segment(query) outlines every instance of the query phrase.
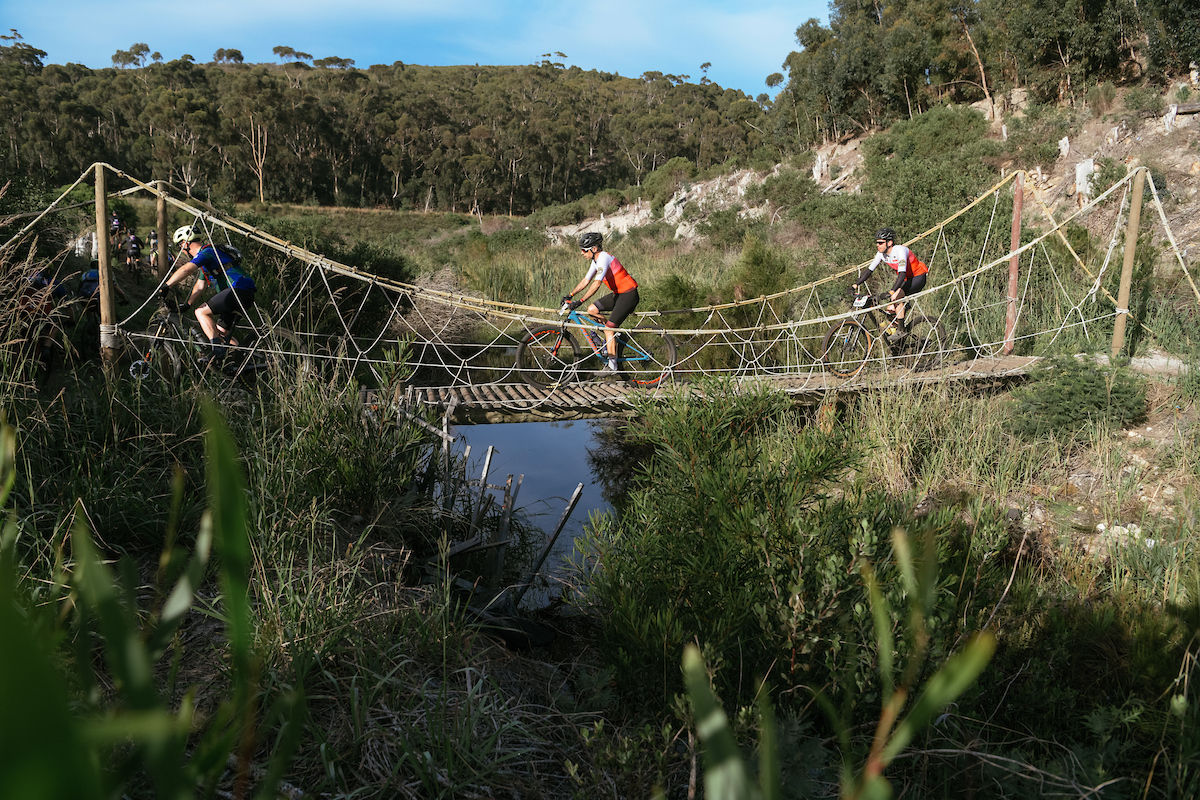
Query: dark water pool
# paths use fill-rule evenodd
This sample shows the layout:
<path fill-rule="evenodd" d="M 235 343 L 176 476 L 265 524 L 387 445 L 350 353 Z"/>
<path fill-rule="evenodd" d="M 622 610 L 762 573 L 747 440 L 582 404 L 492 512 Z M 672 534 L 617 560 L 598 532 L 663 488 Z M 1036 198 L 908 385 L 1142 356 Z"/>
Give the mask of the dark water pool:
<path fill-rule="evenodd" d="M 471 448 L 467 475 L 475 480 L 480 476 L 488 446 L 494 447 L 488 480 L 490 485 L 503 485 L 508 475 L 513 475 L 515 487 L 517 476 L 524 475 L 516 505 L 550 536 L 577 485 L 583 482 L 584 488 L 580 499 L 542 569 L 542 573 L 552 581 L 563 572 L 564 560 L 574 551 L 574 540 L 581 535 L 590 515 L 607 511 L 610 507 L 602 496 L 602 487 L 588 464 L 587 451 L 597 446 L 594 436 L 603 423 L 592 420 L 563 422 L 537 422 L 455 426 L 452 431 L 458 438 L 453 446 L 460 455 L 469 444 Z M 552 587 L 548 593 L 537 593 L 540 598 L 557 594 Z"/>

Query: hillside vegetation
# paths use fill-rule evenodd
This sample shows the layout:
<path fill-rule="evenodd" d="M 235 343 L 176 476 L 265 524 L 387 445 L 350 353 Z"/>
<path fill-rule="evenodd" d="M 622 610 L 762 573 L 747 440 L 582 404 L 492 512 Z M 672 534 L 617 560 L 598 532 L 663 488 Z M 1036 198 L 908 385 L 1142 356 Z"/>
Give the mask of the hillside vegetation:
<path fill-rule="evenodd" d="M 135 175 L 164 179 L 210 199 L 524 214 L 551 203 L 568 203 L 601 190 L 635 187 L 673 158 L 684 158 L 696 169 L 770 166 L 828 142 L 879 129 L 942 105 L 986 101 L 990 115 L 1007 111 L 1004 99 L 1014 89 L 1027 90 L 1036 103 L 1082 105 L 1102 84 L 1163 86 L 1200 58 L 1200 9 L 1179 0 L 1071 0 L 1050 6 L 1031 0 L 950 4 L 920 0 L 882 5 L 850 0 L 831 3 L 828 27 L 809 19 L 795 31 L 799 50 L 779 56 L 786 72 L 762 77 L 777 96 L 724 89 L 705 78 L 649 72 L 635 78 L 581 69 L 548 59 L 530 66 L 425 67 L 401 63 L 357 68 L 346 58 L 312 59 L 280 45 L 281 64 L 244 64 L 238 50 L 221 48 L 206 65 L 189 56 L 166 63 L 144 42 L 115 53 L 111 70 L 42 63 L 46 54 L 14 33 L 0 49 L 0 105 L 8 142 L 0 158 L 5 173 L 52 185 L 68 182 L 93 161 L 106 161 Z"/>

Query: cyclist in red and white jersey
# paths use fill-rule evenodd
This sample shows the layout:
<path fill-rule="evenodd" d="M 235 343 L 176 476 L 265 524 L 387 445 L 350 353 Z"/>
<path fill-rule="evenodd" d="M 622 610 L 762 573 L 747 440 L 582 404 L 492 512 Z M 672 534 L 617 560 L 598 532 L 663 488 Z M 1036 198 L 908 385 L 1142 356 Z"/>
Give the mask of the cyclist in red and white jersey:
<path fill-rule="evenodd" d="M 904 320 L 906 304 L 897 302 L 904 296 L 918 292 L 925 287 L 928 272 L 928 268 L 907 246 L 894 244 L 895 232 L 890 228 L 885 227 L 877 231 L 875 238 L 877 252 L 873 261 L 861 272 L 852 288 L 857 292 L 860 284 L 865 282 L 879 264 L 886 264 L 897 273 L 893 287 L 889 291 L 889 296 L 892 302 L 887 306 L 887 311 L 896 315 L 897 331 L 888 338 L 894 344 L 902 340 L 908 333 L 907 325 Z"/>
<path fill-rule="evenodd" d="M 605 337 L 608 362 L 603 370 L 615 372 L 619 370 L 616 341 L 616 332 L 620 325 L 636 308 L 639 301 L 638 284 L 617 259 L 603 249 L 603 236 L 597 232 L 590 232 L 582 235 L 579 241 L 581 253 L 592 262 L 587 274 L 563 300 L 574 308 L 579 307 L 600 289 L 601 285 L 606 285 L 612 292 L 590 305 L 587 313 L 598 321 L 603 321 L 601 311 L 607 314 Z M 578 301 L 574 300 L 575 295 L 584 292 Z"/>

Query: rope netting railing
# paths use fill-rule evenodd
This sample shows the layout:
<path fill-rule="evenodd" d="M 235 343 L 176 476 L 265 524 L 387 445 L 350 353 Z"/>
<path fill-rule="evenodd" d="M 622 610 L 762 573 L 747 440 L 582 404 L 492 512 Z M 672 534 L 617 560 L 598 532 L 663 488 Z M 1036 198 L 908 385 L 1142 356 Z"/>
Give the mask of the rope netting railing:
<path fill-rule="evenodd" d="M 1013 352 L 1029 356 L 1070 345 L 1093 350 L 1110 334 L 1118 304 L 1104 285 L 1120 267 L 1117 256 L 1128 211 L 1132 174 L 1058 221 L 1037 189 L 1031 190 L 1042 213 L 1036 221 L 1024 219 L 1020 248 L 1009 249 L 1015 173 L 1004 178 L 957 213 L 907 242 L 931 268 L 925 290 L 907 299 L 909 320 L 922 318 L 938 332 L 920 344 L 932 350 L 915 359 L 879 340 L 879 311 L 851 308 L 848 287 L 865 262 L 773 295 L 689 309 L 639 310 L 623 328 L 659 328 L 676 341 L 676 362 L 664 365 L 677 380 L 723 375 L 743 379 L 809 378 L 826 374 L 830 329 L 850 318 L 865 324 L 873 339 L 866 355 L 867 366 L 853 380 L 870 382 L 874 367 L 915 371 L 952 370 L 964 362 Z M 260 286 L 260 302 L 247 316 L 265 351 L 319 368 L 328 361 L 381 377 L 403 350 L 418 385 L 444 387 L 522 383 L 515 354 L 522 339 L 540 327 L 562 324 L 555 309 L 487 299 L 447 286 L 421 285 L 388 279 L 314 253 L 194 199 L 183 197 L 104 165 L 132 185 L 122 193 L 147 192 L 186 214 L 209 241 L 221 245 L 235 235 L 263 246 L 248 268 Z M 1156 233 L 1174 249 L 1181 269 L 1188 274 L 1151 180 L 1151 191 L 1162 227 Z M 1019 290 L 1015 299 L 1015 327 L 1009 337 L 1009 264 L 1019 258 Z M 125 330 L 156 296 L 157 288 L 120 323 Z M 872 290 L 881 293 L 890 287 L 890 276 L 877 273 Z M 585 329 L 565 325 L 587 354 Z M 1079 253 L 1076 241 L 1100 242 Z"/>

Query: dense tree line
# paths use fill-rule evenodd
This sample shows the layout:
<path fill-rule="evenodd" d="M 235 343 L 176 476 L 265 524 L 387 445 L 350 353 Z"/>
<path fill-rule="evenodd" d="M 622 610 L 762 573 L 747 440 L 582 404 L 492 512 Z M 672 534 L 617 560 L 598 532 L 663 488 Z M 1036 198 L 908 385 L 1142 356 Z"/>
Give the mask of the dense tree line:
<path fill-rule="evenodd" d="M 774 101 L 681 76 L 647 72 L 637 79 L 572 67 L 544 58 L 539 65 L 424 67 L 397 63 L 358 69 L 350 59 L 313 57 L 282 45 L 274 49 L 283 64 L 244 64 L 240 50 L 220 48 L 207 65 L 187 56 L 168 62 L 142 42 L 115 53 L 111 70 L 42 63 L 46 54 L 13 34 L 0 48 L 0 106 L 8 138 L 0 162 L 5 172 L 52 184 L 73 180 L 92 161 L 105 160 L 136 175 L 167 179 L 189 192 L 224 199 L 513 213 L 520 214 L 612 187 L 634 186 L 673 158 L 687 159 L 701 172 L 715 166 L 766 166 L 822 142 L 882 127 L 945 103 L 996 101 L 1012 87 L 1025 88 L 1041 102 L 1076 101 L 1097 81 L 1162 81 L 1200 59 L 1200 5 L 1184 0 L 1065 0 L 1047 5 L 1037 0 L 833 0 L 828 27 L 813 18 L 796 30 L 801 49 L 786 56 L 783 73 L 768 76 L 766 84 L 782 88 Z"/>
<path fill-rule="evenodd" d="M 190 192 L 228 199 L 513 213 L 524 213 L 613 186 L 633 185 L 673 157 L 684 156 L 700 168 L 752 159 L 764 146 L 765 104 L 703 79 L 698 85 L 678 76 L 649 73 L 634 79 L 550 63 L 509 67 L 424 67 L 401 64 L 355 69 L 347 58 L 269 65 L 242 64 L 238 51 L 218 51 L 211 64 L 196 64 L 190 57 L 144 64 L 149 48 L 139 44 L 114 56 L 116 68 L 95 70 L 76 64 L 44 65 L 43 52 L 19 40 L 0 49 L 0 110 L 7 122 L 2 168 L 10 174 L 30 174 L 53 184 L 72 180 L 92 161 L 105 160 L 136 175 L 167 179 Z M 779 152 L 758 153 L 757 161 L 773 163 Z"/>
<path fill-rule="evenodd" d="M 1200 5 L 1190 0 L 1070 0 L 898 0 L 884 4 L 874 0 L 832 0 L 828 27 L 811 18 L 796 31 L 801 49 L 786 57 L 786 84 L 774 100 L 775 141 L 801 148 L 848 134 L 864 132 L 948 102 L 995 102 L 1011 88 L 1026 88 L 1040 102 L 1075 102 L 1099 81 L 1159 82 L 1187 70 L 1191 61 L 1200 61 Z M 773 87 L 785 83 L 783 72 L 766 79 Z"/>

